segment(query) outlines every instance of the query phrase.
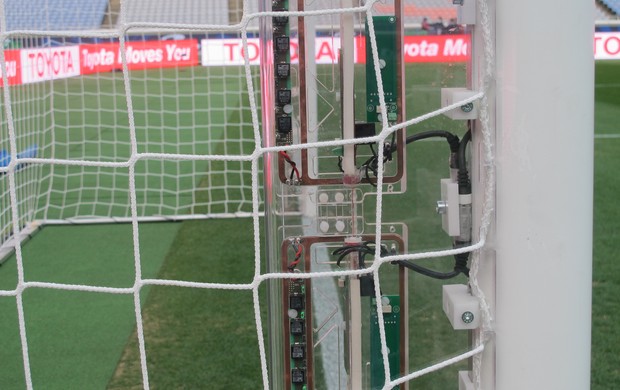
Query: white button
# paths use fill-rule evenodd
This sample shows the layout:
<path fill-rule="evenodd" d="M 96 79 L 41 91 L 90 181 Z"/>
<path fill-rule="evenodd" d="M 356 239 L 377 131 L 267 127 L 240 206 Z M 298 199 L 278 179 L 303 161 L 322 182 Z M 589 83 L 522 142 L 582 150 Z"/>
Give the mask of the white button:
<path fill-rule="evenodd" d="M 345 226 L 345 222 L 341 220 L 339 220 L 335 223 L 335 227 L 338 232 L 342 232 L 344 230 Z"/>

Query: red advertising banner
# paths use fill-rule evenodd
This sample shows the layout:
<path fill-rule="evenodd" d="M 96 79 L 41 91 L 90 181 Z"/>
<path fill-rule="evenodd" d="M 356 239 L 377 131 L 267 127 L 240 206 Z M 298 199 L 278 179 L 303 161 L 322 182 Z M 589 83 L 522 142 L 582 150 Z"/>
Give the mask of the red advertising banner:
<path fill-rule="evenodd" d="M 433 62 L 463 62 L 469 60 L 470 35 L 425 35 L 423 36 L 405 36 L 403 50 L 404 59 L 406 63 Z M 356 63 L 365 63 L 365 37 L 358 37 Z"/>
<path fill-rule="evenodd" d="M 9 85 L 16 85 L 77 76 L 81 74 L 91 74 L 122 69 L 118 42 L 73 46 L 5 50 L 6 68 Z M 201 64 L 205 66 L 240 65 L 244 63 L 244 53 L 241 39 L 205 39 L 201 41 L 202 53 L 198 52 L 198 41 L 191 39 L 185 40 L 145 41 L 127 42 L 125 53 L 129 70 L 170 67 L 193 66 Z M 430 35 L 426 36 L 405 36 L 403 46 L 404 59 L 406 63 L 425 62 L 463 62 L 469 60 L 471 40 L 469 35 Z M 598 60 L 603 59 L 620 59 L 620 32 L 597 32 L 594 36 L 594 58 Z M 315 63 L 337 63 L 340 41 L 338 37 L 333 38 L 316 37 L 315 42 Z M 365 38 L 359 35 L 355 40 L 354 51 L 356 63 L 364 63 L 366 58 Z M 247 39 L 250 64 L 258 64 L 259 60 L 260 43 L 257 38 Z M 298 45 L 296 39 L 291 39 L 291 59 L 294 63 L 298 58 Z M 0 77 L 0 87 L 4 83 Z"/>
<path fill-rule="evenodd" d="M 129 69 L 140 69 L 170 67 L 193 66 L 198 64 L 198 48 L 196 40 L 172 40 L 168 41 L 153 41 L 127 42 L 125 53 L 127 64 Z M 117 62 L 120 66 L 120 54 Z"/>
<path fill-rule="evenodd" d="M 470 35 L 439 35 L 437 36 L 407 36 L 404 40 L 404 54 L 405 62 L 461 62 L 469 60 Z"/>
<path fill-rule="evenodd" d="M 81 69 L 81 74 L 89 74 L 103 72 L 108 72 L 120 68 L 117 58 L 119 50 L 119 43 L 109 43 L 107 44 L 84 44 L 79 46 Z"/>
<path fill-rule="evenodd" d="M 17 85 L 21 84 L 21 65 L 20 50 L 5 50 L 5 56 L 7 76 L 9 85 Z M 4 82 L 2 76 L 2 71 L 0 68 L 0 86 L 4 86 Z"/>
<path fill-rule="evenodd" d="M 139 69 L 190 66 L 198 65 L 198 49 L 196 40 L 172 40 L 168 41 L 143 41 L 126 43 L 125 54 L 127 61 L 128 69 L 132 70 Z M 120 45 L 116 43 L 108 43 L 106 44 L 88 44 L 80 45 L 80 54 L 82 74 L 88 74 L 109 71 L 122 68 L 120 53 Z"/>

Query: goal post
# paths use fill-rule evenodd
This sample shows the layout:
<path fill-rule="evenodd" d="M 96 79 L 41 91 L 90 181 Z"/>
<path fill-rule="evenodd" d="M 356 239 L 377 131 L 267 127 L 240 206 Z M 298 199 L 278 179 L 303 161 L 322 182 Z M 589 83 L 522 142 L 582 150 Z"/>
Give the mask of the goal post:
<path fill-rule="evenodd" d="M 583 2 L 562 6 L 550 1 L 523 1 L 519 2 L 489 1 L 488 6 L 494 16 L 495 78 L 488 80 L 489 120 L 496 127 L 492 135 L 496 146 L 495 166 L 497 182 L 490 246 L 480 254 L 480 286 L 492 304 L 494 331 L 490 346 L 482 355 L 482 375 L 479 379 L 482 389 L 563 388 L 590 388 L 590 363 L 593 173 L 593 22 L 593 2 Z M 474 164 L 484 168 L 484 146 L 478 146 L 474 155 Z M 483 57 L 480 53 L 474 57 L 480 69 L 477 74 L 484 75 Z M 482 173 L 475 181 L 482 190 L 488 179 Z M 546 17 L 560 9 L 562 20 L 552 21 Z M 476 81 L 484 86 L 484 76 Z M 552 48 L 541 52 L 534 48 Z"/>

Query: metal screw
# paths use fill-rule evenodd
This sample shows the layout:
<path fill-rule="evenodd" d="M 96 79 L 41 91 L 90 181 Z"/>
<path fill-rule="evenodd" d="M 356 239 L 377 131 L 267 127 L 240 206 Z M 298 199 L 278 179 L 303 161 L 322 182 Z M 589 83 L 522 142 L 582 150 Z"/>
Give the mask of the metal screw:
<path fill-rule="evenodd" d="M 436 212 L 441 215 L 442 214 L 446 214 L 448 210 L 448 203 L 442 200 L 438 200 L 440 201 L 437 201 Z"/>
<path fill-rule="evenodd" d="M 467 113 L 472 111 L 474 107 L 474 104 L 471 102 L 460 107 L 462 111 Z"/>
<path fill-rule="evenodd" d="M 474 315 L 472 312 L 468 311 L 467 311 L 463 313 L 461 317 L 463 322 L 467 324 L 469 324 L 473 322 L 474 320 Z"/>

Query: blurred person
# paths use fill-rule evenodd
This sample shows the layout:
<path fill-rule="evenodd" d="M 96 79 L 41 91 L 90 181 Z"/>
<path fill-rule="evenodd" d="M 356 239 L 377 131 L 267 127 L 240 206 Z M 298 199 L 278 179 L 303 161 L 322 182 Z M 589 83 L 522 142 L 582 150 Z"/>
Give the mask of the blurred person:
<path fill-rule="evenodd" d="M 454 35 L 463 33 L 463 29 L 461 25 L 457 24 L 457 19 L 455 18 L 451 18 L 448 24 L 445 28 L 446 33 Z"/>
<path fill-rule="evenodd" d="M 445 26 L 443 20 L 442 16 L 438 17 L 438 21 L 432 24 L 432 27 L 434 32 L 433 33 L 437 35 L 441 35 L 444 34 L 445 30 Z"/>
<path fill-rule="evenodd" d="M 431 34 L 432 32 L 432 27 L 430 23 L 429 22 L 427 17 L 424 17 L 421 24 L 421 29 L 427 33 L 427 34 Z"/>

